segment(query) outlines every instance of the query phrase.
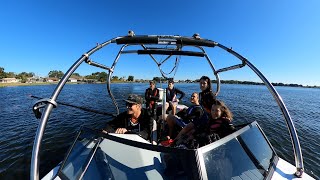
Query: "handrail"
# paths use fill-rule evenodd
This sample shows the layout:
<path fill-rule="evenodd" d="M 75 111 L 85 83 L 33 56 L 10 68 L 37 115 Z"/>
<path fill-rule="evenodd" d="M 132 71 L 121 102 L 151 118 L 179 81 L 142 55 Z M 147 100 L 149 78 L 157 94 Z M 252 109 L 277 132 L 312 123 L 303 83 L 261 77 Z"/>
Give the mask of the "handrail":
<path fill-rule="evenodd" d="M 264 83 L 276 101 L 281 110 L 281 111 L 284 116 L 290 136 L 294 152 L 295 162 L 296 166 L 296 170 L 295 175 L 299 177 L 301 177 L 304 171 L 303 159 L 299 140 L 294 124 L 288 111 L 281 97 L 273 86 L 261 72 L 250 62 L 245 58 L 231 49 L 224 46 L 220 44 L 217 44 L 217 46 L 227 51 L 238 58 L 244 63 L 250 67 L 252 71 L 256 73 L 258 76 Z"/>
<path fill-rule="evenodd" d="M 41 143 L 48 119 L 53 108 L 53 104 L 49 103 L 48 103 L 45 108 L 40 120 L 37 130 L 33 146 L 31 161 L 30 174 L 30 179 L 33 180 L 38 180 L 39 178 L 39 167 L 40 157 L 39 153 L 41 148 Z M 79 67 L 82 62 L 89 58 L 89 56 L 98 50 L 114 41 L 116 38 L 113 39 L 105 42 L 105 43 L 98 45 L 84 54 L 72 65 L 59 82 L 52 95 L 50 99 L 55 102 L 57 98 L 67 81 L 74 71 Z"/>
<path fill-rule="evenodd" d="M 275 99 L 281 110 L 283 115 L 284 115 L 286 124 L 289 131 L 290 137 L 291 139 L 294 152 L 295 162 L 296 166 L 296 170 L 295 175 L 299 177 L 301 177 L 303 173 L 304 170 L 303 159 L 299 140 L 294 124 L 288 111 L 281 97 L 273 86 L 264 76 L 256 67 L 247 60 L 246 59 L 246 64 L 257 74 L 267 87 Z"/>

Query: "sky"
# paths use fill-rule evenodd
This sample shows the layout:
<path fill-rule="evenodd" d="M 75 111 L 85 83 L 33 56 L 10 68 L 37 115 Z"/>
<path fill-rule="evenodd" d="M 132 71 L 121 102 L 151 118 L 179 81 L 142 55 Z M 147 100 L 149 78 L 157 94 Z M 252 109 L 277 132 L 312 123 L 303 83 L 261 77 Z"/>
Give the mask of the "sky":
<path fill-rule="evenodd" d="M 272 82 L 277 82 L 320 86 L 320 44 L 320 0 L 298 1 L 281 0 L 257 1 L 253 0 L 243 1 L 232 0 L 220 1 L 209 0 L 205 1 L 172 0 L 150 1 L 115 1 L 97 0 L 93 1 L 77 0 L 50 0 L 46 1 L 34 0 L 2 0 L 0 15 L 1 22 L 0 33 L 0 67 L 4 67 L 6 72 L 32 72 L 40 76 L 47 76 L 50 70 L 60 70 L 64 72 L 83 54 L 92 48 L 98 43 L 102 43 L 115 37 L 127 35 L 128 30 L 132 30 L 138 35 L 150 34 L 191 36 L 195 33 L 199 33 L 202 38 L 213 40 L 234 50 L 244 56 L 253 64 Z M 131 75 L 138 79 L 150 79 L 161 74 L 151 59 L 135 55 L 124 55 L 119 61 L 113 75 L 121 77 Z M 186 62 L 181 59 L 175 79 L 198 79 L 203 75 L 214 77 L 211 70 L 201 61 L 186 57 Z M 239 70 L 222 73 L 220 77 L 223 80 L 245 80 L 259 82 L 259 78 L 253 73 L 249 73 L 249 68 L 245 67 L 243 71 Z M 110 67 L 117 52 L 114 48 L 110 48 L 95 56 L 93 60 Z M 216 68 L 239 63 L 232 59 L 230 63 L 226 62 L 225 55 L 217 55 L 221 51 L 213 52 L 213 62 Z M 103 70 L 83 64 L 75 71 L 81 75 L 86 75 Z M 170 59 L 166 72 L 170 72 Z M 113 56 L 104 54 L 109 50 Z"/>

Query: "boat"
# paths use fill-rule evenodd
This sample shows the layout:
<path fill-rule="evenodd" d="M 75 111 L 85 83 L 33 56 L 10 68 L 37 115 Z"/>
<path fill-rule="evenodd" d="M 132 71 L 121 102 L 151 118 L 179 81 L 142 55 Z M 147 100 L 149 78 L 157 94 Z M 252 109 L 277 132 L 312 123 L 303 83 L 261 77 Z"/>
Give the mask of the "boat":
<path fill-rule="evenodd" d="M 180 58 L 188 56 L 205 59 L 212 71 L 212 75 L 216 78 L 215 94 L 220 94 L 220 73 L 248 67 L 262 80 L 277 103 L 284 117 L 291 139 L 295 164 L 293 165 L 278 156 L 259 124 L 255 121 L 238 126 L 236 131 L 223 138 L 212 143 L 196 149 L 179 148 L 162 146 L 157 144 L 157 136 L 158 129 L 155 122 L 150 141 L 146 140 L 135 134 L 124 134 L 102 133 L 101 131 L 82 127 L 63 161 L 41 179 L 302 179 L 314 179 L 304 172 L 303 158 L 298 136 L 293 122 L 287 109 L 281 97 L 274 87 L 260 71 L 247 59 L 233 50 L 215 41 L 203 38 L 197 33 L 190 37 L 175 35 L 135 35 L 134 31 L 129 31 L 127 35 L 116 37 L 97 45 L 83 55 L 70 67 L 56 87 L 50 98 L 45 98 L 36 102 L 33 108 L 36 117 L 40 119 L 34 142 L 31 162 L 30 179 L 39 179 L 40 150 L 42 138 L 51 112 L 58 106 L 57 97 L 73 72 L 83 63 L 107 70 L 107 91 L 116 109 L 116 114 L 119 114 L 118 104 L 111 91 L 111 79 L 120 56 L 124 54 L 135 54 L 148 56 L 157 66 L 164 79 L 169 79 L 168 75 L 163 71 L 162 66 L 169 58 L 175 58 L 176 62 L 174 65 L 173 72 L 177 70 Z M 207 48 L 219 48 L 239 60 L 237 64 L 217 69 L 206 52 Z M 94 61 L 90 58 L 94 53 L 109 45 L 119 46 L 119 50 L 110 66 Z M 155 57 L 162 56 L 166 57 L 160 61 Z M 163 96 L 161 104 L 165 103 L 165 96 Z M 162 108 L 162 117 L 166 111 Z M 161 92 L 166 92 L 163 88 Z"/>

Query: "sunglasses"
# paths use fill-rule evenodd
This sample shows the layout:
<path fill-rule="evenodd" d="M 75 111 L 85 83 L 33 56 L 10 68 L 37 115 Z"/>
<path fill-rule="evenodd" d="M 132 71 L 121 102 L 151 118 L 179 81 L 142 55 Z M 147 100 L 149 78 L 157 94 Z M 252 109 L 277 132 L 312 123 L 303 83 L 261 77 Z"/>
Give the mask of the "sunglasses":
<path fill-rule="evenodd" d="M 191 96 L 191 98 L 195 98 L 195 96 Z"/>
<path fill-rule="evenodd" d="M 134 104 L 135 106 L 135 103 L 128 103 L 127 101 L 126 106 L 127 108 L 131 108 Z"/>

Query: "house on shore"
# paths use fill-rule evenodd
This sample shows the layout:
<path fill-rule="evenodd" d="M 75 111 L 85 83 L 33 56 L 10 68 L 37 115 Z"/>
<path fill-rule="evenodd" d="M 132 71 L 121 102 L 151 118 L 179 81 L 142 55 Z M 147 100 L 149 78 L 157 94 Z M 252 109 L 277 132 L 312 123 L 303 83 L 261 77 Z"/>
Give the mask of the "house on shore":
<path fill-rule="evenodd" d="M 77 83 L 79 81 L 75 78 L 70 78 L 69 77 L 68 82 L 74 83 Z"/>
<path fill-rule="evenodd" d="M 35 76 L 31 77 L 27 78 L 26 84 L 27 83 L 40 83 L 45 81 L 45 79 L 41 77 L 37 76 Z"/>
<path fill-rule="evenodd" d="M 13 78 L 2 78 L 1 80 L 0 78 L 0 83 L 18 83 L 19 81 L 19 79 Z"/>
<path fill-rule="evenodd" d="M 58 82 L 59 80 L 59 78 L 57 78 L 49 77 L 47 80 L 47 82 Z"/>

